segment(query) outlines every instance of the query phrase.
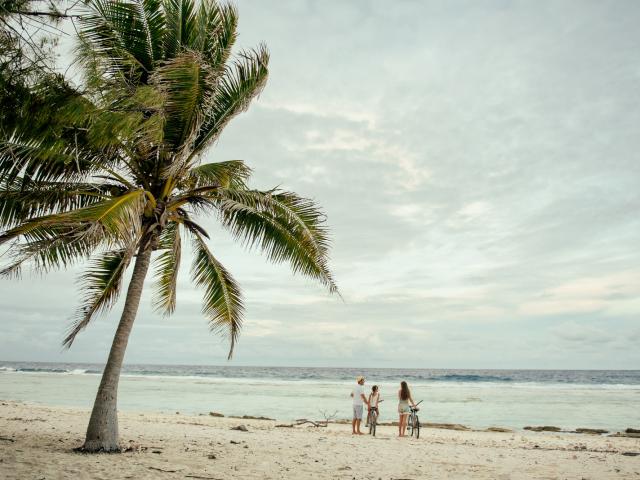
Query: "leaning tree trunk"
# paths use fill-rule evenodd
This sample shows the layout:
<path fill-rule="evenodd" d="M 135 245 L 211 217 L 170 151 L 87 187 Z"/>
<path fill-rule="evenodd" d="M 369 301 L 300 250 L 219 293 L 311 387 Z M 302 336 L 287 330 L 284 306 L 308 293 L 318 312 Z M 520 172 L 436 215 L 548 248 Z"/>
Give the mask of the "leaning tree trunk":
<path fill-rule="evenodd" d="M 120 451 L 117 412 L 117 393 L 120 374 L 126 348 L 139 305 L 144 281 L 148 271 L 152 252 L 152 248 L 147 245 L 140 248 L 136 260 L 131 280 L 128 289 L 125 303 L 121 318 L 114 337 L 109 355 L 98 390 L 89 422 L 84 445 L 81 449 L 88 452 L 113 452 Z"/>

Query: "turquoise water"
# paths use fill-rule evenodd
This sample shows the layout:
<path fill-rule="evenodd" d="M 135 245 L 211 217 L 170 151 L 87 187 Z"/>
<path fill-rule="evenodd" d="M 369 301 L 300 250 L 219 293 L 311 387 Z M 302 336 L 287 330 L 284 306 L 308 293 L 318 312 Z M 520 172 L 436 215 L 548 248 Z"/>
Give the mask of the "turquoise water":
<path fill-rule="evenodd" d="M 119 406 L 121 410 L 177 412 L 195 414 L 217 411 L 229 415 L 262 415 L 281 420 L 304 418 L 322 419 L 324 414 L 336 414 L 337 418 L 348 418 L 351 410 L 349 394 L 356 374 L 363 373 L 367 376 L 367 388 L 377 382 L 386 401 L 381 406 L 382 420 L 396 418 L 398 382 L 404 378 L 410 383 L 415 401 L 424 400 L 421 416 L 426 421 L 442 423 L 460 423 L 477 428 L 500 426 L 520 429 L 527 425 L 554 425 L 569 429 L 585 427 L 619 430 L 629 427 L 640 428 L 640 371 L 535 371 L 455 370 L 335 369 L 132 365 L 126 367 L 120 383 Z M 54 405 L 90 408 L 99 382 L 101 367 L 96 365 L 16 363 L 0 361 L 0 398 Z"/>

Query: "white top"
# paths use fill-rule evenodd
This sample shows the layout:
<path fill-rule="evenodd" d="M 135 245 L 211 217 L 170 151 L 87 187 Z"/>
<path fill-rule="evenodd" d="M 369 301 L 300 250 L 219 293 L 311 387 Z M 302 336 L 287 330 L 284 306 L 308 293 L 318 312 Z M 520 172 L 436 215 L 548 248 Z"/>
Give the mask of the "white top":
<path fill-rule="evenodd" d="M 377 407 L 381 399 L 379 392 L 378 390 L 378 392 L 370 394 L 370 399 L 369 399 L 371 408 L 372 407 Z"/>
<path fill-rule="evenodd" d="M 361 385 L 357 384 L 354 388 L 352 392 L 353 398 L 353 405 L 356 406 L 362 406 L 364 403 L 362 396 L 364 393 L 364 387 Z"/>

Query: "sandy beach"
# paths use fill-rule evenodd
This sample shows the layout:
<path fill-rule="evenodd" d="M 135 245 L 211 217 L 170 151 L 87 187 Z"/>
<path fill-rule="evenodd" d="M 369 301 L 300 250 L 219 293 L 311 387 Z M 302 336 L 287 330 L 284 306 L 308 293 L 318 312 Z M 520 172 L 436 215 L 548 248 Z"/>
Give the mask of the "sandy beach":
<path fill-rule="evenodd" d="M 127 453 L 92 455 L 74 453 L 72 449 L 81 445 L 89 414 L 88 410 L 41 406 L 5 401 L 0 404 L 0 478 L 7 479 L 152 479 L 284 479 L 446 479 L 605 479 L 640 478 L 640 439 L 560 433 L 457 431 L 433 428 L 422 429 L 420 440 L 396 437 L 396 427 L 380 427 L 377 437 L 350 435 L 350 425 L 331 424 L 327 427 L 297 426 L 292 428 L 278 427 L 277 421 L 218 418 L 207 415 L 191 416 L 179 414 L 120 413 L 121 442 L 131 447 Z M 232 430 L 242 424 L 248 431 Z"/>

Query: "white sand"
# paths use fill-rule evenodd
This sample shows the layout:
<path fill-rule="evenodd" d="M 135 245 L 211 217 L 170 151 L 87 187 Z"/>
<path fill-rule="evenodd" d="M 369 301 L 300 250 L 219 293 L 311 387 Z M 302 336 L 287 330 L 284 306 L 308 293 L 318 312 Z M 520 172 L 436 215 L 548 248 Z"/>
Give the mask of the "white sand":
<path fill-rule="evenodd" d="M 178 415 L 124 413 L 120 415 L 121 442 L 141 446 L 144 450 L 120 454 L 89 455 L 74 453 L 71 449 L 81 445 L 89 414 L 88 410 L 36 406 L 13 402 L 0 402 L 0 479 L 181 479 L 190 478 L 213 479 L 462 479 L 640 479 L 640 456 L 625 456 L 623 452 L 640 452 L 640 439 L 553 433 L 515 433 L 465 432 L 436 429 L 423 429 L 420 439 L 396 438 L 396 427 L 380 427 L 377 438 L 351 436 L 350 425 L 331 425 L 327 428 L 304 427 L 276 428 L 276 422 Z M 230 427 L 245 424 L 250 432 L 231 431 Z"/>

